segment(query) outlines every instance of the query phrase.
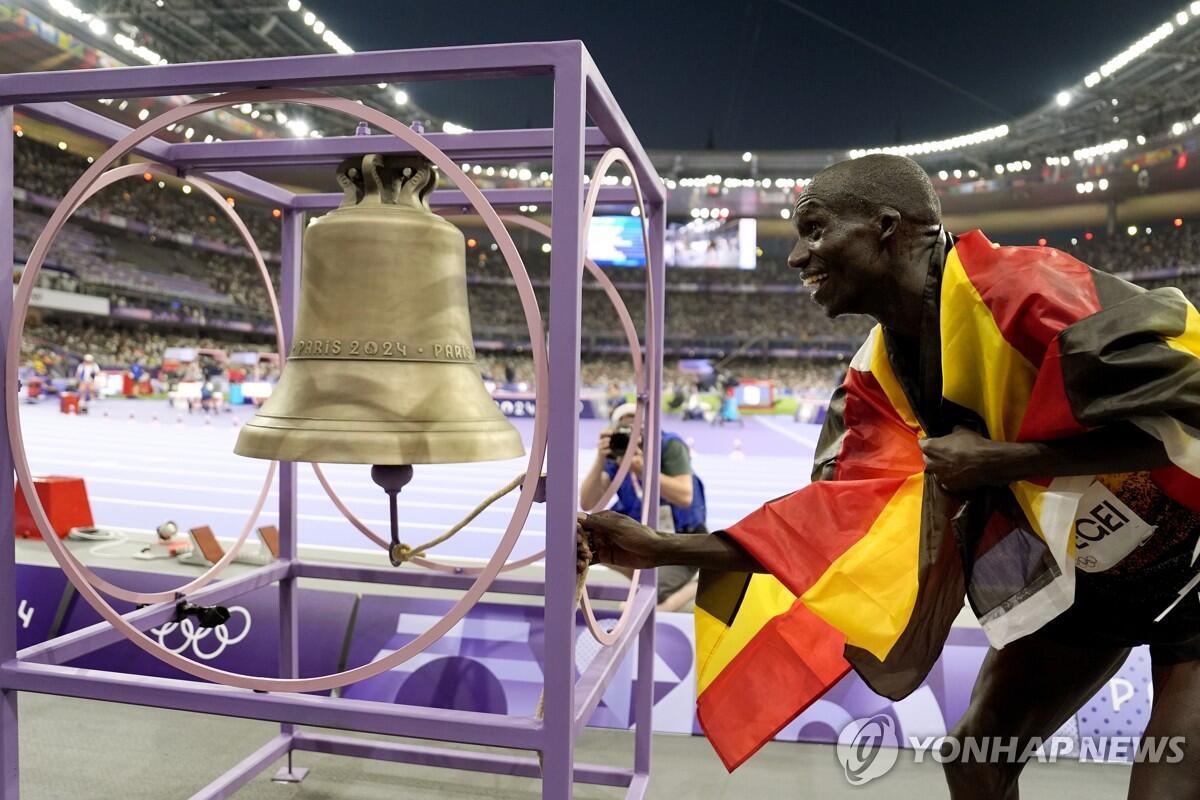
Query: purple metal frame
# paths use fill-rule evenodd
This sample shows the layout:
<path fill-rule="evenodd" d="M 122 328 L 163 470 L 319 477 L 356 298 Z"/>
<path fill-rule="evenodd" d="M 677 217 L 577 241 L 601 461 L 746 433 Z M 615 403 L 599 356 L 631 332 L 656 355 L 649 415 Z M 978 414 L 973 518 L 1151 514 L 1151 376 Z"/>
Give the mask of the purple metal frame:
<path fill-rule="evenodd" d="M 299 731 L 298 724 L 543 752 L 542 797 L 571 798 L 574 781 L 627 787 L 627 798 L 644 798 L 649 780 L 653 668 L 654 572 L 644 570 L 622 634 L 575 680 L 573 660 L 578 429 L 584 159 L 618 146 L 627 154 L 644 195 L 650 254 L 646 349 L 648 409 L 660 409 L 663 321 L 665 193 L 652 165 L 581 41 L 567 41 L 368 53 L 0 76 L 0 132 L 11 130 L 14 109 L 102 139 L 118 142 L 132 130 L 71 102 L 98 98 L 222 92 L 257 87 L 317 87 L 378 82 L 552 75 L 553 128 L 428 137 L 449 156 L 460 160 L 551 158 L 554 188 L 482 192 L 495 207 L 538 202 L 552 208 L 551 339 L 577 342 L 571 351 L 555 347 L 550 361 L 546 576 L 544 581 L 501 578 L 492 583 L 491 592 L 545 595 L 545 719 L 420 708 L 291 693 L 258 693 L 223 685 L 65 668 L 62 663 L 122 638 L 108 621 L 17 653 L 13 495 L 0 491 L 0 631 L 0 800 L 18 799 L 18 692 L 38 692 L 280 722 L 280 733 L 193 798 L 226 798 L 284 755 L 289 760 L 278 778 L 299 780 L 304 770 L 292 768 L 291 753 L 299 750 L 538 778 L 537 759 L 369 740 Z M 409 149 L 392 136 L 176 144 L 150 137 L 134 151 L 184 174 L 197 175 L 283 208 L 281 310 L 285 339 L 291 340 L 297 303 L 304 211 L 336 206 L 336 195 L 297 195 L 237 170 L 255 164 L 333 163 L 346 154 Z M 190 597 L 210 604 L 274 582 L 280 587 L 280 678 L 296 677 L 298 658 L 295 580 L 308 577 L 462 589 L 471 584 L 471 576 L 302 562 L 297 555 L 296 464 L 280 464 L 280 560 L 239 578 L 209 585 Z M 636 637 L 639 643 L 633 767 L 629 769 L 574 764 L 574 743 Z M 13 136 L 0 134 L 0 274 L 12 271 Z M 165 621 L 172 609 L 159 604 L 128 613 L 125 620 L 143 630 Z M 9 424 L 0 419 L 0 473 L 14 474 Z M 446 207 L 470 205 L 461 191 L 435 192 L 432 203 Z M 658 463 L 648 464 L 647 505 L 658 505 Z M 599 193 L 601 202 L 634 202 L 630 189 L 607 188 Z M 0 335 L 7 336 L 13 303 L 0 298 Z M 648 414 L 648 441 L 658 441 L 659 414 Z M 624 589 L 599 588 L 592 595 L 608 599 L 625 595 Z"/>

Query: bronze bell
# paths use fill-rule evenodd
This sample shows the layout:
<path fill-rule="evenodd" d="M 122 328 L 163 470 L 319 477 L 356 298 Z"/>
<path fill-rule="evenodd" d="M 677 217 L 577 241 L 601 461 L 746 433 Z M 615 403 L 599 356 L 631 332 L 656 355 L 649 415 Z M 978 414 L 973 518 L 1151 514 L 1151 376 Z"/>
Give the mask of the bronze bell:
<path fill-rule="evenodd" d="M 241 432 L 234 450 L 238 455 L 275 460 L 390 465 L 449 463 L 507 459 L 524 454 L 521 438 L 485 390 L 476 362 L 467 302 L 464 236 L 455 226 L 432 213 L 427 199 L 438 179 L 433 165 L 422 157 L 369 155 L 343 162 L 337 174 L 346 196 L 338 208 L 309 224 L 304 236 L 301 294 L 293 343 L 283 372 L 273 394 Z"/>

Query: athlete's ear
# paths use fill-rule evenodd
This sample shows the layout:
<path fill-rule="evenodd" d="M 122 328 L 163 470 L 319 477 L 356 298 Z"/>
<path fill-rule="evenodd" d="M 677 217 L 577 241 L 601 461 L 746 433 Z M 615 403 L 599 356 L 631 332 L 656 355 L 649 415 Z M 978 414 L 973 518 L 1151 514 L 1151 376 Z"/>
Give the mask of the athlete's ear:
<path fill-rule="evenodd" d="M 901 213 L 894 208 L 883 206 L 878 213 L 878 222 L 880 234 L 880 243 L 885 242 L 897 233 L 901 222 Z"/>

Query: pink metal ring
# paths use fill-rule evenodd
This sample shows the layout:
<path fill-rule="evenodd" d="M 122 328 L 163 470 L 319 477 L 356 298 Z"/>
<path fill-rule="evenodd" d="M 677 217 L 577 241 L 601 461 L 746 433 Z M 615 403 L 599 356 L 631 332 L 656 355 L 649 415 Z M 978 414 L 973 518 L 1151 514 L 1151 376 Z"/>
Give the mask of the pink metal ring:
<path fill-rule="evenodd" d="M 636 386 L 642 387 L 643 363 L 636 328 L 628 311 L 614 284 L 593 260 L 585 257 L 584 264 L 587 269 L 601 285 L 619 317 L 629 345 L 634 366 Z M 319 482 L 330 500 L 349 522 L 369 539 L 386 551 L 391 544 L 368 526 L 348 508 L 332 486 L 318 464 L 314 463 L 313 468 Z M 475 575 L 482 570 L 478 567 L 468 567 L 451 564 L 424 557 L 414 557 L 411 562 L 424 568 L 445 573 Z M 530 217 L 502 214 L 501 219 L 505 222 L 534 231 L 549 239 L 552 235 L 550 227 Z M 528 566 L 545 557 L 545 548 L 535 553 L 505 564 L 501 571 L 505 572 Z M 603 496 L 591 510 L 602 508 L 610 502 L 620 484 L 614 480 Z M 632 451 L 628 451 L 622 461 L 623 473 L 619 473 L 622 481 L 632 463 Z M 523 273 L 519 278 L 514 270 L 514 281 L 522 280 L 529 282 L 528 273 Z M 444 215 L 449 219 L 459 215 Z"/>
<path fill-rule="evenodd" d="M 639 208 L 646 264 L 647 335 L 655 329 L 655 298 L 651 279 L 652 271 L 651 254 L 644 196 L 632 161 L 621 148 L 611 148 L 605 152 L 596 166 L 591 179 L 583 212 L 584 218 L 582 241 L 587 242 L 591 223 L 603 181 L 612 164 L 618 162 L 624 164 L 631 178 Z M 595 639 L 604 646 L 611 646 L 617 642 L 634 608 L 634 600 L 639 588 L 640 569 L 632 573 L 625 606 L 613 628 L 607 632 L 598 624 L 585 585 L 580 600 L 586 625 Z M 633 426 L 633 430 L 642 430 L 646 411 L 642 396 L 649 396 L 647 380 L 636 338 L 636 333 L 626 311 L 623 318 L 634 355 L 635 379 L 639 394 Z M 632 463 L 632 450 L 628 450 L 611 482 L 608 490 L 596 508 L 606 505 L 624 480 Z M 642 481 L 645 486 L 649 475 L 649 465 L 655 463 L 660 443 L 643 436 L 643 449 L 646 455 L 643 461 Z M 657 514 L 657 508 L 651 509 L 643 502 L 641 523 L 648 525 L 652 514 Z M 616 290 L 612 287 L 611 299 Z"/>
<path fill-rule="evenodd" d="M 175 589 L 157 592 L 132 592 L 109 582 L 80 562 L 70 551 L 66 552 L 84 579 L 110 596 L 139 605 L 170 601 L 178 594 L 187 594 L 202 588 L 216 578 L 238 555 L 264 506 L 274 480 L 277 464 L 273 462 L 269 465 L 262 487 L 248 519 L 231 549 L 199 577 Z M 21 287 L 15 297 L 11 334 L 19 341 L 28 309 L 28 300 L 47 253 L 70 215 L 97 192 L 121 180 L 148 172 L 171 178 L 175 174 L 155 164 L 138 163 L 121 166 L 105 172 L 96 179 L 70 208 L 67 214 L 58 225 L 47 225 L 31 255 L 22 274 Z M 189 181 L 217 205 L 236 228 L 252 253 L 265 284 L 273 314 L 279 352 L 284 351 L 281 320 L 275 293 L 261 253 L 252 235 L 243 221 L 221 194 L 205 181 L 193 178 Z M 41 501 L 36 492 L 22 484 L 35 523 L 44 540 L 57 539 L 49 524 Z M 23 460 L 25 455 L 19 427 L 10 426 L 13 431 L 13 449 L 15 457 Z"/>
<path fill-rule="evenodd" d="M 428 647 L 461 620 L 487 590 L 507 558 L 527 519 L 544 459 L 548 425 L 545 412 L 536 415 L 529 467 L 515 511 L 492 559 L 448 613 L 407 644 L 383 658 L 340 673 L 308 678 L 285 679 L 242 675 L 200 664 L 159 646 L 124 619 L 84 577 L 75 561 L 56 536 L 45 539 L 49 550 L 86 602 L 132 643 L 154 657 L 197 678 L 235 687 L 270 692 L 319 692 L 359 682 L 392 669 Z M 313 91 L 264 89 L 235 92 L 198 100 L 170 110 L 138 127 L 97 158 L 65 196 L 48 223 L 48 230 L 60 229 L 86 190 L 110 165 L 165 126 L 224 107 L 256 102 L 291 102 L 343 112 L 398 137 L 448 174 L 480 215 L 509 263 L 522 263 L 517 248 L 490 203 L 451 159 L 420 135 L 388 115 L 346 99 L 330 97 Z M 21 327 L 33 285 L 23 279 L 14 301 L 16 307 L 6 353 L 6 409 L 17 475 L 28 496 L 32 494 L 32 480 L 22 438 L 16 396 Z M 517 286 L 532 340 L 545 341 L 542 323 L 532 290 Z M 545 348 L 534 348 L 536 403 L 546 409 L 545 385 L 548 372 Z M 47 244 L 40 238 L 29 258 L 40 263 L 46 256 Z M 42 517 L 41 524 L 46 525 L 44 510 L 38 506 L 30 509 Z"/>

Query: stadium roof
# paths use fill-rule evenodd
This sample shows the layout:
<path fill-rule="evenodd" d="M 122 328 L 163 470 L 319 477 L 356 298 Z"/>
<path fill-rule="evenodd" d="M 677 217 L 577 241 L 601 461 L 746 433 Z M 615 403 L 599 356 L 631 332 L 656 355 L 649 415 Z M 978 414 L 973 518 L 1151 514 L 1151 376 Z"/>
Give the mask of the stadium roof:
<path fill-rule="evenodd" d="M 1030 207 L 1066 204 L 1146 192 L 1137 163 L 1149 164 L 1200 150 L 1200 1 L 1184 6 L 1117 53 L 1099 54 L 1093 71 L 1064 77 L 1060 94 L 1020 116 L 974 131 L 949 131 L 939 140 L 829 149 L 786 151 L 658 151 L 650 154 L 671 189 L 693 189 L 672 193 L 673 213 L 698 212 L 717 199 L 736 214 L 774 215 L 809 175 L 837 160 L 877 151 L 911 154 L 938 178 L 948 210 L 975 213 L 980 203 Z M 353 51 L 352 47 L 299 0 L 0 0 L 0 72 L 233 59 Z M 300 114 L 276 105 L 248 106 L 215 113 L 163 135 L 174 141 L 336 135 L 353 133 L 353 122 L 312 108 Z M 426 112 L 399 84 L 344 88 L 338 91 L 408 122 L 421 121 L 429 130 L 453 132 L 462 128 Z M 97 110 L 130 125 L 185 99 L 179 97 L 102 101 Z M 1181 167 L 1178 175 L 1155 175 L 1155 191 L 1196 189 L 1200 175 Z M 1063 169 L 1048 186 L 1026 189 L 1021 172 Z M 329 178 L 296 172 L 271 176 L 293 184 L 326 187 Z M 522 164 L 521 172 L 545 183 L 544 165 Z M 1098 189 L 1095 197 L 1079 197 L 1088 185 Z M 496 163 L 497 181 L 510 171 Z M 757 197 L 737 199 L 739 191 Z"/>

